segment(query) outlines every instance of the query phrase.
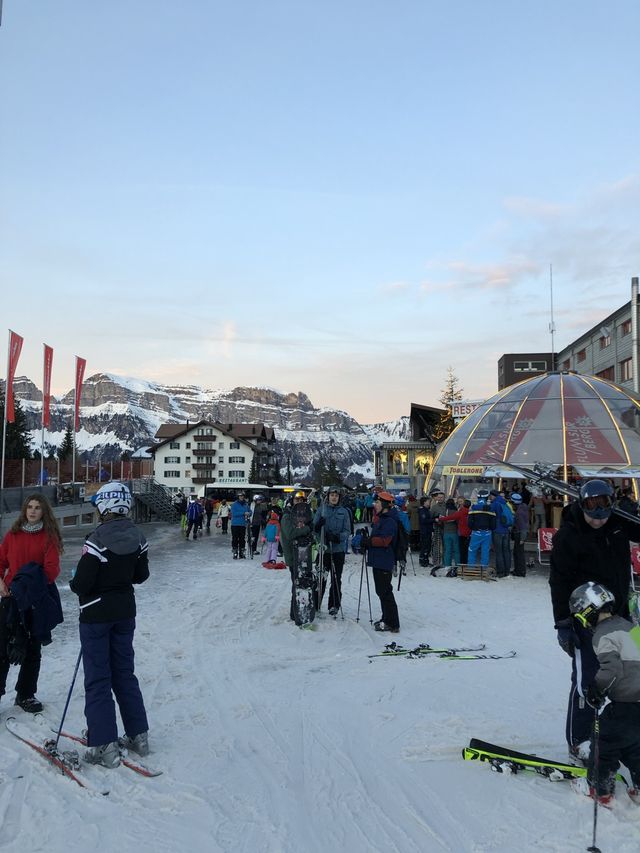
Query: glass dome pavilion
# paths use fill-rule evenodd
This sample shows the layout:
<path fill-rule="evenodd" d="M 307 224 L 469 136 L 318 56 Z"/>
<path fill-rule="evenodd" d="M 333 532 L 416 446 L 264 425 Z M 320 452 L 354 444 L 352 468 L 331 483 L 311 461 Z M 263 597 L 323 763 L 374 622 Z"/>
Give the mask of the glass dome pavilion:
<path fill-rule="evenodd" d="M 550 468 L 560 468 L 564 480 L 570 469 L 581 477 L 640 477 L 640 401 L 630 392 L 606 380 L 571 372 L 551 372 L 508 387 L 484 402 L 461 422 L 441 446 L 436 456 L 428 488 L 438 485 L 450 491 L 457 476 L 515 478 L 521 479 L 521 475 L 499 463 L 508 461 L 526 468 L 540 462 Z"/>

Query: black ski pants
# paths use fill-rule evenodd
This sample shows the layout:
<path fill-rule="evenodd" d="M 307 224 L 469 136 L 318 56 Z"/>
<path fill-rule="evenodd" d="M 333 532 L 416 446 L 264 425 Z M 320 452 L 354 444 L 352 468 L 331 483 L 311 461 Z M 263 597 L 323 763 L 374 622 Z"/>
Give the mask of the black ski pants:
<path fill-rule="evenodd" d="M 18 698 L 30 698 L 36 694 L 41 661 L 41 642 L 30 636 L 27 642 L 25 660 L 20 666 L 15 689 Z M 4 695 L 10 665 L 9 660 L 5 657 L 0 657 L 0 696 Z"/>
<path fill-rule="evenodd" d="M 325 572 L 328 572 L 328 579 L 330 584 L 330 588 L 328 602 L 328 609 L 341 607 L 341 583 L 342 575 L 345 559 L 345 552 L 341 552 L 331 553 L 327 551 L 323 556 L 323 565 Z"/>
<path fill-rule="evenodd" d="M 231 525 L 232 543 L 232 549 L 234 554 L 238 556 L 244 556 L 245 550 L 245 543 L 246 525 Z"/>
<path fill-rule="evenodd" d="M 373 575 L 376 593 L 380 599 L 382 614 L 382 621 L 388 626 L 392 628 L 399 628 L 399 618 L 397 606 L 394 596 L 392 585 L 393 577 L 392 572 L 373 568 Z"/>
<path fill-rule="evenodd" d="M 615 774 L 621 762 L 630 770 L 633 788 L 640 788 L 640 704 L 636 702 L 618 702 L 614 701 L 605 707 L 600 716 L 599 749 L 599 760 L 597 784 L 599 797 L 612 792 L 615 782 Z M 595 769 L 593 765 L 595 751 L 592 737 L 588 776 L 590 784 L 595 786 Z"/>
<path fill-rule="evenodd" d="M 566 738 L 569 746 L 579 744 L 590 739 L 592 731 L 594 716 L 594 710 L 586 703 L 584 696 L 588 685 L 592 683 L 599 666 L 598 660 L 593 649 L 591 632 L 579 625 L 574 625 L 574 638 L 575 646 L 572 664 L 571 688 L 568 705 L 566 728 Z"/>
<path fill-rule="evenodd" d="M 513 574 L 516 576 L 522 577 L 526 576 L 526 568 L 525 553 L 524 549 L 526 534 L 514 527 L 513 534 Z"/>

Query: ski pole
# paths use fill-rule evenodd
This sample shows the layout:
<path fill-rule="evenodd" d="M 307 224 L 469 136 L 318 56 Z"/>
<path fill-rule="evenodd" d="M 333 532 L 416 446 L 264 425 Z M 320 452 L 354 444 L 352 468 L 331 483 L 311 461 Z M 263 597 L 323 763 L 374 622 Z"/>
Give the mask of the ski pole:
<path fill-rule="evenodd" d="M 356 622 L 359 622 L 359 619 L 361 603 L 362 588 L 364 571 L 365 567 L 366 554 L 366 550 L 363 550 L 363 554 L 362 558 L 360 579 L 358 601 Z"/>
<path fill-rule="evenodd" d="M 598 793 L 599 771 L 599 719 L 600 715 L 599 708 L 595 708 L 593 728 L 593 762 L 594 784 L 594 801 L 592 845 L 587 848 L 588 853 L 601 853 L 600 849 L 596 845 L 597 820 L 598 810 Z"/>
<path fill-rule="evenodd" d="M 68 708 L 78 672 L 82 654 L 82 648 L 80 648 L 73 675 L 72 681 L 69 689 L 60 724 L 56 737 L 55 746 L 56 750 L 57 750 Z"/>

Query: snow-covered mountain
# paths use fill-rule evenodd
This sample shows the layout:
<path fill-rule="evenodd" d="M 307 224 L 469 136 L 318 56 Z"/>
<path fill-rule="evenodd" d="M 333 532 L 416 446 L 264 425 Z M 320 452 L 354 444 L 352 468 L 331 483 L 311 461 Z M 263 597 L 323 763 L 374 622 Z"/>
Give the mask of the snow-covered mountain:
<path fill-rule="evenodd" d="M 372 477 L 372 447 L 384 441 L 406 439 L 409 434 L 408 416 L 392 422 L 361 426 L 348 412 L 327 408 L 316 408 L 303 392 L 285 393 L 269 387 L 241 387 L 213 390 L 192 386 L 171 386 L 105 373 L 97 373 L 87 378 L 83 385 L 80 403 L 80 429 L 76 438 L 79 452 L 88 452 L 92 463 L 99 455 L 103 460 L 118 459 L 123 452 L 133 452 L 151 443 L 160 424 L 206 419 L 222 423 L 262 422 L 276 430 L 280 469 L 286 469 L 288 458 L 296 478 L 306 477 L 316 459 L 333 457 L 344 478 L 351 482 Z M 13 388 L 27 417 L 33 448 L 40 448 L 42 393 L 27 377 L 17 377 Z M 45 431 L 45 448 L 56 449 L 62 442 L 65 431 L 73 416 L 73 390 L 51 403 L 51 430 Z"/>

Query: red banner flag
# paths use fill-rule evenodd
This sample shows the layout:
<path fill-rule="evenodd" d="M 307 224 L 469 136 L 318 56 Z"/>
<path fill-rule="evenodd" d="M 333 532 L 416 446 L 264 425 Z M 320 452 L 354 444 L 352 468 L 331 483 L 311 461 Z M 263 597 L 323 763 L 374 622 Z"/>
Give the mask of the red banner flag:
<path fill-rule="evenodd" d="M 44 361 L 43 384 L 43 397 L 42 424 L 43 428 L 50 426 L 50 400 L 51 396 L 50 391 L 52 367 L 53 355 L 53 349 L 44 343 Z"/>
<path fill-rule="evenodd" d="M 76 356 L 76 371 L 75 394 L 75 408 L 74 429 L 76 433 L 79 428 L 79 419 L 80 399 L 83 380 L 86 364 L 86 360 Z"/>
<path fill-rule="evenodd" d="M 8 368 L 6 386 L 6 402 L 5 406 L 6 420 L 9 423 L 15 423 L 15 418 L 13 384 L 15 373 L 23 342 L 23 338 L 9 329 L 10 334 L 9 341 Z"/>

